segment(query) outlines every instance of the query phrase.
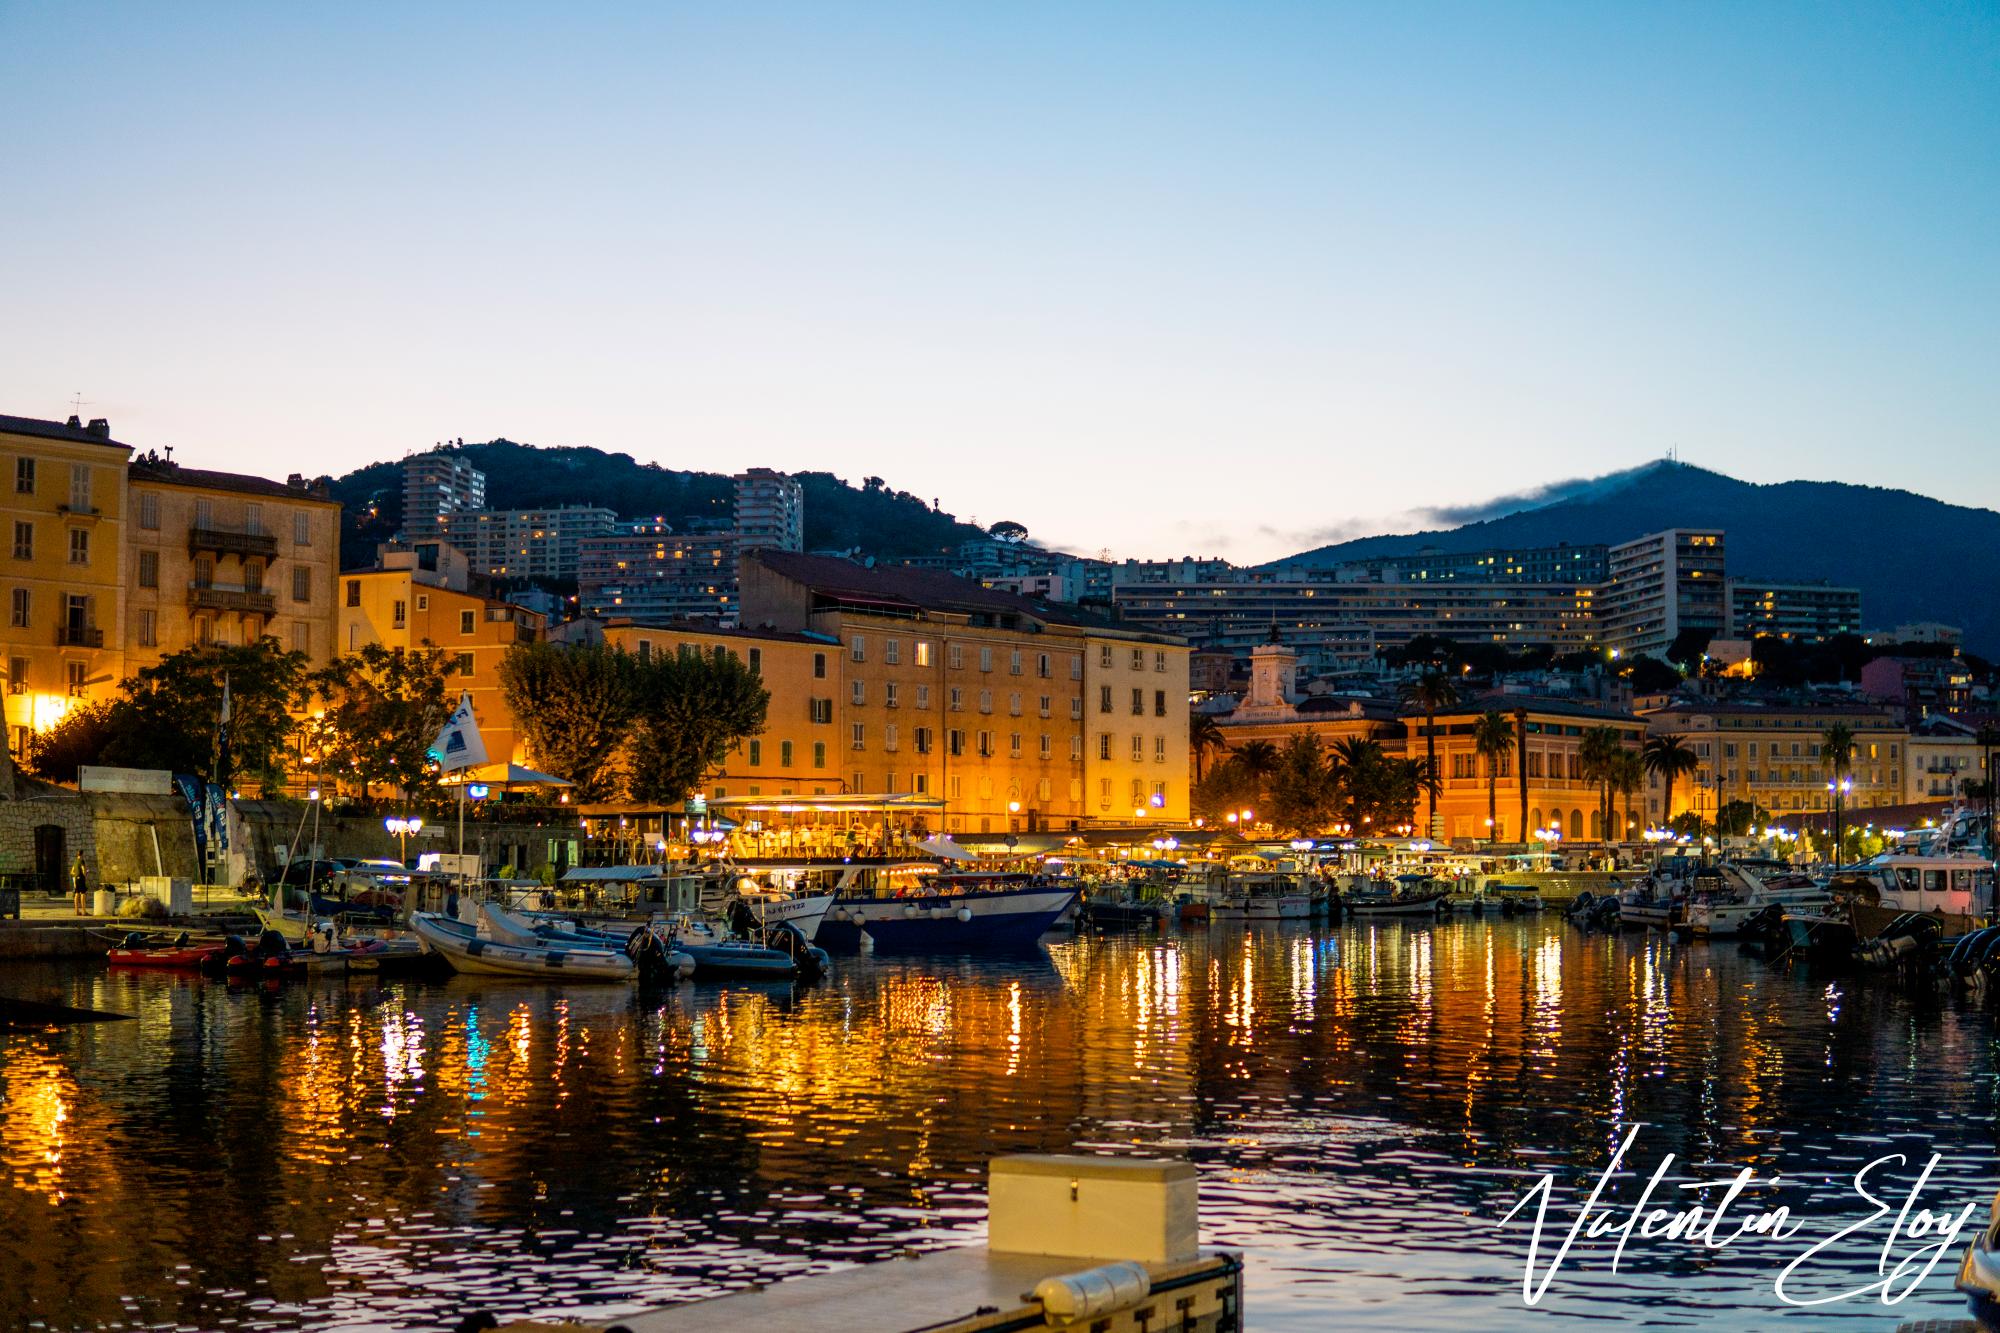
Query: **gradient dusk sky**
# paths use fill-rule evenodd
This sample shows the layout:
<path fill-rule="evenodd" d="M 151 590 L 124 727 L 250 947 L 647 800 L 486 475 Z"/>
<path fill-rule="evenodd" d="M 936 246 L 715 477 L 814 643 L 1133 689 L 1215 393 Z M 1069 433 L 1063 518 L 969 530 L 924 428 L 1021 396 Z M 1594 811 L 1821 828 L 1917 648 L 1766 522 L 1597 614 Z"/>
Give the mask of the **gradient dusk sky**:
<path fill-rule="evenodd" d="M 2000 4 L 752 5 L 91 4 L 0 0 L 0 153 L 11 195 L 0 215 L 0 414 L 109 416 L 120 439 L 204 465 L 268 473 L 341 471 L 452 437 L 598 446 L 677 467 L 818 469 L 881 477 L 983 523 L 1008 517 L 1073 550 L 1259 558 L 1666 453 L 1752 480 L 1837 477 L 2000 506 Z"/>

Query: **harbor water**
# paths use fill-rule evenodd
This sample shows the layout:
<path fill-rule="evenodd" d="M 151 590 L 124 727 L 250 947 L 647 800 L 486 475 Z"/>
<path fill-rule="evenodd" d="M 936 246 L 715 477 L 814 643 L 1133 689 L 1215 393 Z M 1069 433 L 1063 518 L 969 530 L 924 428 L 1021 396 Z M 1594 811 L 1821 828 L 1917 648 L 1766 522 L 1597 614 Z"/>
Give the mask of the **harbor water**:
<path fill-rule="evenodd" d="M 10 966 L 3 992 L 136 1015 L 135 1021 L 0 1035 L 0 1329 L 440 1328 L 467 1312 L 596 1318 L 982 1236 L 984 1163 L 999 1152 L 1072 1150 L 1183 1155 L 1200 1165 L 1204 1240 L 1247 1251 L 1250 1328 L 1541 1328 L 1607 1320 L 1673 1327 L 1882 1329 L 1961 1308 L 1949 1284 L 1970 1228 L 1900 1304 L 1863 1289 L 1924 1244 L 1879 1218 L 1794 1268 L 1793 1298 L 1859 1293 L 1815 1308 L 1786 1306 L 1773 1282 L 1815 1242 L 1871 1217 L 1855 1172 L 1893 1153 L 1864 1183 L 1897 1210 L 1934 1154 L 1918 1207 L 1984 1210 L 1997 1185 L 1995 1026 L 1984 1007 L 1642 934 L 1580 934 L 1552 915 L 1510 920 L 1214 928 L 1059 941 L 1013 960 L 844 959 L 821 985 L 686 986 L 643 1005 L 626 989 L 459 978 L 444 982 L 305 981 L 267 988 L 74 964 Z M 1522 1290 L 1536 1203 L 1500 1221 L 1545 1173 L 1553 1176 L 1541 1266 L 1619 1144 L 1637 1132 L 1602 1201 L 1624 1211 L 1665 1164 L 1654 1202 L 1686 1208 L 1679 1185 L 1756 1170 L 1735 1217 L 1788 1206 L 1794 1231 L 1722 1245 L 1633 1233 L 1613 1271 L 1610 1236 L 1577 1244 L 1532 1309 Z"/>

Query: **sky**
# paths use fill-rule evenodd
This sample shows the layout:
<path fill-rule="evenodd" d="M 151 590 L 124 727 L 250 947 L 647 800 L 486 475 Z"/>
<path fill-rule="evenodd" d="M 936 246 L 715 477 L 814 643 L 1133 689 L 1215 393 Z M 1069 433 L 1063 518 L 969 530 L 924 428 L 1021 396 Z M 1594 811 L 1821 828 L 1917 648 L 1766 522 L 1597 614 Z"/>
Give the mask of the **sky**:
<path fill-rule="evenodd" d="M 1838 477 L 2000 508 L 2000 4 L 910 4 L 109 4 L 0 0 L 0 414 L 108 417 L 119 439 L 211 468 L 333 474 L 455 437 L 598 446 L 671 466 L 732 472 L 753 465 L 882 477 L 965 518 L 1024 522 L 1038 541 L 1117 556 L 1263 559 L 1667 454 L 1755 481 Z"/>

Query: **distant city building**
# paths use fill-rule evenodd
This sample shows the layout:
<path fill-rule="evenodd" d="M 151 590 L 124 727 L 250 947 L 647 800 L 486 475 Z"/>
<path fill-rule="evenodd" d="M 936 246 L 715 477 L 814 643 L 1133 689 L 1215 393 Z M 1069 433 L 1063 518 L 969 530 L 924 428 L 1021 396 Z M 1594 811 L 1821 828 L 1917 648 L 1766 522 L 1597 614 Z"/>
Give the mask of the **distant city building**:
<path fill-rule="evenodd" d="M 1458 581 L 1492 584 L 1598 584 L 1607 581 L 1609 548 L 1603 545 L 1558 546 L 1552 547 L 1443 552 L 1430 547 L 1410 554 L 1343 561 L 1314 569 L 1303 562 L 1285 562 L 1278 570 L 1285 577 L 1297 578 L 1313 572 L 1334 581 L 1392 583 Z"/>
<path fill-rule="evenodd" d="M 1876 629 L 1865 631 L 1863 636 L 1870 645 L 1923 643 L 1928 644 L 1959 645 L 1963 640 L 1963 627 L 1931 621 L 1898 625 L 1891 629 Z"/>
<path fill-rule="evenodd" d="M 583 541 L 612 533 L 618 520 L 614 511 L 608 508 L 577 506 L 548 509 L 486 510 L 445 513 L 436 520 L 438 534 L 465 553 L 475 570 L 495 578 L 511 580 L 566 580 L 579 578 Z"/>
<path fill-rule="evenodd" d="M 1973 680 L 1971 669 L 1962 657 L 1879 657 L 1866 662 L 1861 669 L 1861 689 L 1872 698 L 1901 708 L 1912 721 L 1938 713 L 1952 714 L 1965 711 L 1971 705 Z"/>
<path fill-rule="evenodd" d="M 1962 796 L 1965 784 L 1985 779 L 1985 755 L 1977 740 L 1977 728 L 1969 723 L 1938 715 L 1912 722 L 1909 728 L 1904 802 L 1909 803 Z"/>
<path fill-rule="evenodd" d="M 1651 733 L 1681 735 L 1697 754 L 1697 771 L 1676 781 L 1671 812 L 1665 809 L 1666 787 L 1657 773 L 1647 775 L 1647 814 L 1655 825 L 1691 809 L 1712 823 L 1720 806 L 1743 800 L 1774 814 L 1830 810 L 1832 773 L 1819 757 L 1824 735 L 1835 722 L 1846 724 L 1854 734 L 1855 750 L 1849 776 L 1853 788 L 1844 801 L 1850 811 L 1897 804 L 1903 800 L 1907 734 L 1892 709 L 1880 706 L 1782 704 L 1751 699 L 1724 701 L 1678 699 L 1645 715 Z"/>
<path fill-rule="evenodd" d="M 643 623 L 686 621 L 732 622 L 736 614 L 737 560 L 735 538 L 730 535 L 677 535 L 661 520 L 619 522 L 614 533 L 588 538 L 581 542 L 578 573 L 579 603 L 584 614 L 607 618 L 620 617 Z"/>
<path fill-rule="evenodd" d="M 1594 610 L 1597 643 L 1627 656 L 1646 655 L 1662 657 L 1683 631 L 1706 631 L 1719 636 L 1728 632 L 1729 610 L 1725 580 L 1724 537 L 1720 531 L 1672 529 L 1609 547 L 1605 585 Z"/>
<path fill-rule="evenodd" d="M 1742 640 L 1765 636 L 1813 641 L 1861 633 L 1861 591 L 1857 588 L 1805 582 L 1761 582 L 1733 577 L 1726 579 L 1730 612 L 1729 634 Z"/>
<path fill-rule="evenodd" d="M 802 485 L 791 477 L 766 468 L 752 468 L 734 478 L 736 486 L 734 508 L 736 544 L 738 550 L 767 549 L 798 552 L 804 549 L 804 499 Z"/>
<path fill-rule="evenodd" d="M 440 451 L 432 451 L 407 457 L 403 464 L 403 505 L 402 534 L 410 541 L 438 534 L 438 520 L 447 515 L 484 509 L 486 501 L 486 479 L 484 473 L 460 456 Z"/>

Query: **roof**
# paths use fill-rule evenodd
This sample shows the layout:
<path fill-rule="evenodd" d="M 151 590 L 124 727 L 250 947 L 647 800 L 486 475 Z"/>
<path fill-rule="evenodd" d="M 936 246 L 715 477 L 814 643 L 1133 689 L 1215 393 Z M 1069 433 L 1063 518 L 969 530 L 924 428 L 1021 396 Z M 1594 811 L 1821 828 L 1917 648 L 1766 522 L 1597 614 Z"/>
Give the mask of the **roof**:
<path fill-rule="evenodd" d="M 1530 695 L 1497 693 L 1469 697 L 1453 708 L 1438 710 L 1438 716 L 1462 716 L 1492 712 L 1507 714 L 1522 711 L 1532 714 L 1550 715 L 1610 722 L 1640 723 L 1644 720 L 1632 713 L 1594 702 Z M 1422 708 L 1403 707 L 1402 718 L 1422 717 Z"/>
<path fill-rule="evenodd" d="M 756 628 L 720 627 L 711 622 L 696 621 L 646 620 L 619 617 L 602 620 L 602 629 L 608 633 L 613 630 L 649 632 L 813 644 L 820 646 L 837 645 L 837 641 L 824 634 Z"/>
<path fill-rule="evenodd" d="M 1752 700 L 1726 702 L 1703 700 L 1677 699 L 1666 706 L 1648 713 L 1649 719 L 1665 715 L 1750 716 L 1787 717 L 1809 715 L 1821 715 L 1881 718 L 1888 725 L 1895 726 L 1892 706 L 1883 702 L 1832 703 L 1820 704 L 1768 703 Z"/>
<path fill-rule="evenodd" d="M 1084 612 L 1072 606 L 987 587 L 980 583 L 929 570 L 882 564 L 866 566 L 842 558 L 763 549 L 744 554 L 778 574 L 807 586 L 816 594 L 846 602 L 907 611 L 934 610 L 976 614 L 1025 616 L 1052 624 L 1113 631 L 1162 643 L 1184 644 L 1182 638 Z"/>
<path fill-rule="evenodd" d="M 133 448 L 110 438 L 107 425 L 104 433 L 98 433 L 79 423 L 73 416 L 68 423 L 13 416 L 0 415 L 0 432 L 98 445 L 125 450 Z"/>
<path fill-rule="evenodd" d="M 326 493 L 250 475 L 190 468 L 169 462 L 142 462 L 135 459 L 129 466 L 129 477 L 134 481 L 181 486 L 196 489 L 229 491 L 297 502 L 322 504 L 337 507 L 339 503 Z"/>

